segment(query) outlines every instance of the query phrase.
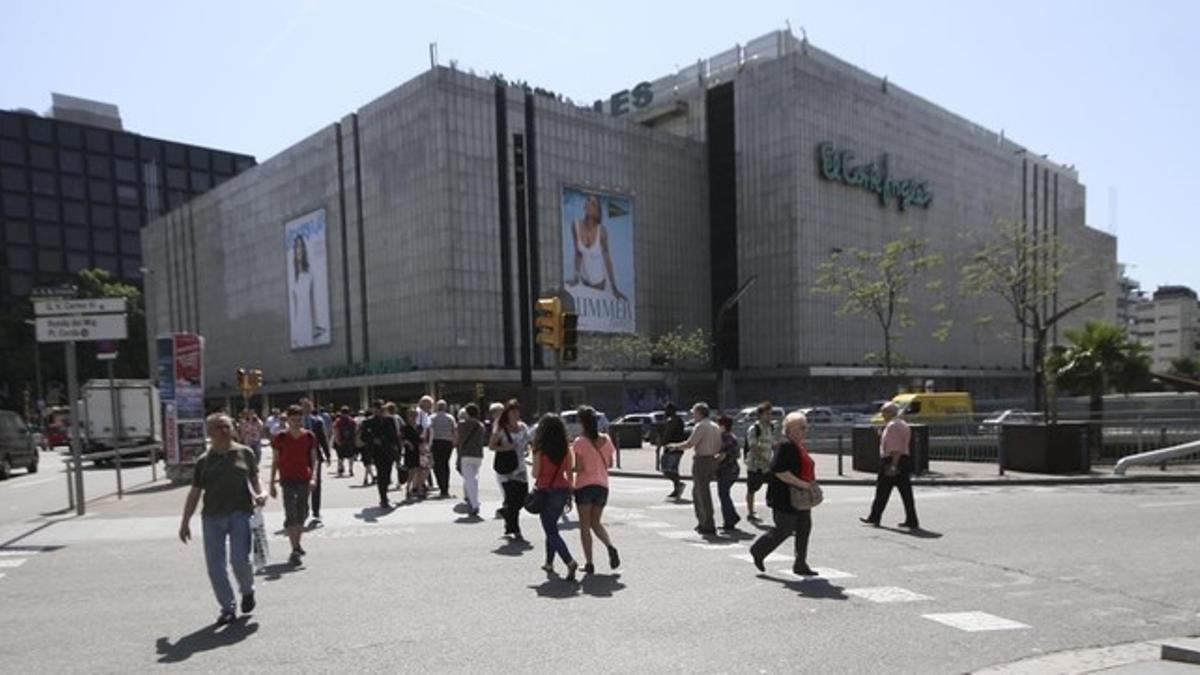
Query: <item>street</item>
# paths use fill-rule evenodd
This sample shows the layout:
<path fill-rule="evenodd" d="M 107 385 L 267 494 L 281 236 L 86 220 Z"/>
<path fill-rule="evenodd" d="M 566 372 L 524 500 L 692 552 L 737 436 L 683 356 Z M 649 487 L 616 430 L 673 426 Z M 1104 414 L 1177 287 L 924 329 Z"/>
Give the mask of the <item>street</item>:
<path fill-rule="evenodd" d="M 872 488 L 832 486 L 815 514 L 809 561 L 823 576 L 805 581 L 791 575 L 787 541 L 760 576 L 750 562 L 747 546 L 758 530 L 743 520 L 741 537 L 704 540 L 694 534 L 691 505 L 665 502 L 666 482 L 614 477 L 606 520 L 624 563 L 612 573 L 602 552 L 596 559 L 597 574 L 576 584 L 545 577 L 541 529 L 533 515 L 521 516 L 529 548 L 505 543 L 501 523 L 490 519 L 500 494 L 490 470 L 482 477 L 485 521 L 471 521 L 455 511 L 456 500 L 434 500 L 381 513 L 375 490 L 356 479 L 325 476 L 325 527 L 305 535 L 305 566 L 287 568 L 285 538 L 272 536 L 272 565 L 256 579 L 259 607 L 254 614 L 218 631 L 211 626 L 217 611 L 204 571 L 201 541 L 181 545 L 176 536 L 185 489 L 146 483 L 120 502 L 113 497 L 91 502 L 88 516 L 49 515 L 67 505 L 60 460 L 47 452 L 41 473 L 0 482 L 0 594 L 6 611 L 0 617 L 0 661 L 8 672 L 129 672 L 173 662 L 195 670 L 342 672 L 552 672 L 584 668 L 606 672 L 963 672 L 1061 650 L 1200 633 L 1200 578 L 1195 574 L 1200 548 L 1200 485 L 1145 484 L 1042 487 L 918 488 L 917 504 L 925 531 L 914 535 L 891 526 L 904 518 L 895 495 L 879 529 L 860 525 Z M 88 495 L 103 495 L 110 470 L 88 472 Z M 277 531 L 283 515 L 276 500 L 267 506 L 268 530 Z M 573 523 L 564 534 L 573 555 L 583 558 Z M 127 471 L 127 486 L 149 480 L 149 468 Z M 734 497 L 744 512 L 743 484 Z"/>

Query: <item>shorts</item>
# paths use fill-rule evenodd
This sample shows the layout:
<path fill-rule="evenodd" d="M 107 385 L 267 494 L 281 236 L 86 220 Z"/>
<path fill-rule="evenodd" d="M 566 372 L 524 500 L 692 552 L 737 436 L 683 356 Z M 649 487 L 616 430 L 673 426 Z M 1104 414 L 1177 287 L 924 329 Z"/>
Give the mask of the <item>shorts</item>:
<path fill-rule="evenodd" d="M 297 526 L 303 526 L 308 516 L 309 492 L 309 481 L 297 480 L 285 480 L 281 481 L 283 497 L 283 504 L 285 515 L 284 527 Z"/>
<path fill-rule="evenodd" d="M 609 490 L 606 486 L 596 485 L 589 485 L 575 489 L 574 494 L 576 503 L 580 505 L 591 504 L 589 505 L 606 506 Z"/>
<path fill-rule="evenodd" d="M 353 460 L 356 454 L 356 450 L 352 443 L 344 445 L 339 444 L 335 444 L 335 449 L 339 460 L 344 460 L 348 459 Z"/>
<path fill-rule="evenodd" d="M 748 471 L 746 476 L 747 482 L 747 491 L 754 492 L 761 488 L 766 482 L 768 478 L 768 474 L 765 472 L 753 471 Z"/>
<path fill-rule="evenodd" d="M 405 448 L 404 455 L 404 467 L 408 469 L 414 469 L 421 468 L 421 459 L 419 450 L 415 449 L 410 446 Z"/>

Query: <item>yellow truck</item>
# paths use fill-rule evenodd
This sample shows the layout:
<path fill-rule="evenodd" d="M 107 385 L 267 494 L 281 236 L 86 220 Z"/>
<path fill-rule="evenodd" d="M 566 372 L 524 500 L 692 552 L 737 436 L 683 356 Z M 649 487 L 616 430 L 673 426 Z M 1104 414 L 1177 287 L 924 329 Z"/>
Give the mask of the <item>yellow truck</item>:
<path fill-rule="evenodd" d="M 967 425 L 972 422 L 973 410 L 971 395 L 966 392 L 924 392 L 922 393 L 909 393 L 896 395 L 892 400 L 900 409 L 900 416 L 905 420 L 912 423 L 942 426 L 953 425 Z M 882 424 L 883 420 L 882 415 L 877 412 L 871 420 L 872 424 Z"/>

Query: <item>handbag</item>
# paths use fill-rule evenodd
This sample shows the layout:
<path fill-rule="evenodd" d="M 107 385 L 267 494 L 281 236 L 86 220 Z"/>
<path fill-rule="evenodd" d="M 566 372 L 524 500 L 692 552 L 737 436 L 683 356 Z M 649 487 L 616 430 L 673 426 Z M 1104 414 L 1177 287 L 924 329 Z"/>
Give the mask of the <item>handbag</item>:
<path fill-rule="evenodd" d="M 800 488 L 795 486 L 789 485 L 789 501 L 792 508 L 799 511 L 810 510 L 822 503 L 824 498 L 822 487 L 814 480 L 809 482 L 808 488 Z M 798 454 L 803 452 L 797 446 Z"/>
<path fill-rule="evenodd" d="M 548 488 L 536 487 L 527 495 L 524 506 L 525 510 L 532 514 L 539 514 L 545 509 L 546 501 L 548 497 Z M 562 464 L 566 457 L 565 452 L 563 458 L 555 467 L 555 472 L 554 477 L 549 481 L 552 485 L 555 479 L 561 471 Z"/>
<path fill-rule="evenodd" d="M 517 470 L 519 463 L 519 457 L 516 447 L 511 451 L 498 451 L 494 452 L 493 468 L 496 473 L 503 475 L 510 474 Z M 504 429 L 505 435 L 509 443 L 512 443 L 512 437 L 508 430 Z"/>

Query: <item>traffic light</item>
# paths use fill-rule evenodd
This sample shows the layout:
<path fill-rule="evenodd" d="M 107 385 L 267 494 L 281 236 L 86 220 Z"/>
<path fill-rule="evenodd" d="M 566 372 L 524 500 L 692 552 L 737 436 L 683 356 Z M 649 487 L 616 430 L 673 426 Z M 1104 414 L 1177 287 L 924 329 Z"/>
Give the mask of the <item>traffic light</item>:
<path fill-rule="evenodd" d="M 563 343 L 562 320 L 562 306 L 560 298 L 554 297 L 552 298 L 538 298 L 536 305 L 536 312 L 535 327 L 537 332 L 536 339 L 537 343 L 546 347 L 557 350 L 562 348 Z"/>
<path fill-rule="evenodd" d="M 475 399 L 478 400 L 484 400 L 486 392 L 484 383 L 480 382 L 476 382 L 474 387 Z"/>
<path fill-rule="evenodd" d="M 577 343 L 578 335 L 577 331 L 578 319 L 578 314 L 571 312 L 562 313 L 562 346 L 560 354 L 561 362 L 566 363 L 572 363 L 577 360 L 578 352 Z"/>
<path fill-rule="evenodd" d="M 246 369 L 242 368 L 236 368 L 236 380 L 238 389 L 244 391 L 247 389 L 248 378 Z"/>
<path fill-rule="evenodd" d="M 251 369 L 249 373 L 250 382 L 255 390 L 260 389 L 263 384 L 263 374 L 261 369 Z"/>

